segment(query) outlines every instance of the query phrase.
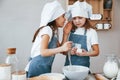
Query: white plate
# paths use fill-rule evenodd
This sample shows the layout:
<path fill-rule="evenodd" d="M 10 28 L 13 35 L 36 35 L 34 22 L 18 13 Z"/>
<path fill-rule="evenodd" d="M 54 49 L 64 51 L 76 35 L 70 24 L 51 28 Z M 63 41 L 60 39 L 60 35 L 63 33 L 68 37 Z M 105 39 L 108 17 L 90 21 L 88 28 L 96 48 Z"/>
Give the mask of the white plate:
<path fill-rule="evenodd" d="M 59 73 L 46 73 L 39 76 L 46 76 L 50 77 L 48 76 L 53 77 L 57 77 L 62 80 L 63 79 L 65 79 L 65 76 L 63 74 Z"/>

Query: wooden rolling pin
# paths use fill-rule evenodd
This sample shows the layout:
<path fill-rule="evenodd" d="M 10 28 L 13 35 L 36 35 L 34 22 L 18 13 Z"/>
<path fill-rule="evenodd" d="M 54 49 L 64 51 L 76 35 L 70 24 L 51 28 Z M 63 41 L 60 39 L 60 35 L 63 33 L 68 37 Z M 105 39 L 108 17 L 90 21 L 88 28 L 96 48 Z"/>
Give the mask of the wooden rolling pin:
<path fill-rule="evenodd" d="M 37 76 L 39 77 L 34 77 L 27 80 L 49 80 L 49 78 L 45 76 Z"/>
<path fill-rule="evenodd" d="M 45 75 L 42 76 L 34 77 L 27 80 L 64 80 L 60 78 L 55 76 L 43 76 Z"/>
<path fill-rule="evenodd" d="M 94 75 L 96 79 L 97 80 L 110 80 L 108 79 L 101 74 L 99 74 L 95 73 Z"/>

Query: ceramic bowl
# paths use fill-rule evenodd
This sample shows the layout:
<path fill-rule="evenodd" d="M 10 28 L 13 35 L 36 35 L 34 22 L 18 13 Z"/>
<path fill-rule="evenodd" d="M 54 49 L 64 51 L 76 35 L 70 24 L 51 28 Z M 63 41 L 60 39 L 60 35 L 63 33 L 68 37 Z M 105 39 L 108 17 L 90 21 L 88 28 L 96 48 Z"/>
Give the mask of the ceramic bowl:
<path fill-rule="evenodd" d="M 66 77 L 70 80 L 83 80 L 87 77 L 89 72 L 89 68 L 84 66 L 81 66 L 74 65 L 70 66 L 64 66 L 63 68 L 63 72 Z"/>

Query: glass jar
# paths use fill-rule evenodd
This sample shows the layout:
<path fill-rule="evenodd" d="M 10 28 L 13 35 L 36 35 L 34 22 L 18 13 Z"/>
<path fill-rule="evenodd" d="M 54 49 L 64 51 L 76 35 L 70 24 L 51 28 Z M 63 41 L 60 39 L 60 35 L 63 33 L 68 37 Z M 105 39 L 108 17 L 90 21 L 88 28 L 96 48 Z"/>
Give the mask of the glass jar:
<path fill-rule="evenodd" d="M 112 0 L 105 0 L 104 5 L 104 9 L 111 9 L 112 7 Z"/>
<path fill-rule="evenodd" d="M 26 72 L 24 71 L 17 71 L 19 72 L 14 72 L 12 75 L 12 80 L 26 80 Z"/>
<path fill-rule="evenodd" d="M 119 63 L 119 69 L 116 80 L 120 80 L 120 59 L 118 59 Z"/>
<path fill-rule="evenodd" d="M 18 70 L 18 59 L 16 55 L 16 48 L 8 48 L 7 51 L 7 55 L 8 53 L 5 63 L 6 61 L 6 63 L 11 65 L 11 72 L 17 72 Z"/>
<path fill-rule="evenodd" d="M 116 80 L 120 80 L 120 69 L 119 69 Z"/>
<path fill-rule="evenodd" d="M 111 79 L 117 76 L 118 70 L 119 70 L 118 63 L 116 56 L 114 54 L 111 54 L 107 55 L 107 60 L 104 65 L 103 70 L 104 74 L 106 77 Z"/>
<path fill-rule="evenodd" d="M 0 64 L 0 80 L 11 80 L 11 65 L 5 64 Z"/>

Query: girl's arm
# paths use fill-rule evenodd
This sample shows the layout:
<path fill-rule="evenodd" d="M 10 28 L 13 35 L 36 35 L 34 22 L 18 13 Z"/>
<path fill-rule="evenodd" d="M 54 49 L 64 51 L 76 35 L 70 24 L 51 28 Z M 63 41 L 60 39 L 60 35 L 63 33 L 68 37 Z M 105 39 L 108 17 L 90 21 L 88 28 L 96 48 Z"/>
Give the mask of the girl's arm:
<path fill-rule="evenodd" d="M 62 46 L 66 41 L 67 43 L 70 33 L 70 32 L 72 28 L 72 22 L 68 22 L 65 26 L 63 30 L 63 38 L 61 44 Z M 63 55 L 66 55 L 67 53 L 67 51 L 62 52 Z"/>
<path fill-rule="evenodd" d="M 93 46 L 92 44 L 92 48 L 93 50 L 89 52 L 87 52 L 88 57 L 89 56 L 98 56 L 99 54 L 99 45 L 98 44 L 94 44 Z"/>
<path fill-rule="evenodd" d="M 50 49 L 48 49 L 48 46 L 50 37 L 46 34 L 42 36 L 41 47 L 40 49 L 42 57 L 43 56 L 50 56 L 58 53 L 61 52 L 67 51 L 71 49 L 72 43 L 73 42 L 69 42 L 71 41 L 65 43 L 61 46 L 56 48 Z"/>
<path fill-rule="evenodd" d="M 68 22 L 64 28 L 63 31 L 63 39 L 61 45 L 63 45 L 67 40 L 68 42 L 69 35 L 72 28 L 72 22 Z"/>

